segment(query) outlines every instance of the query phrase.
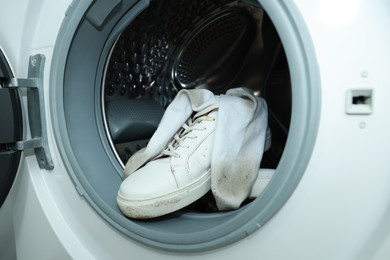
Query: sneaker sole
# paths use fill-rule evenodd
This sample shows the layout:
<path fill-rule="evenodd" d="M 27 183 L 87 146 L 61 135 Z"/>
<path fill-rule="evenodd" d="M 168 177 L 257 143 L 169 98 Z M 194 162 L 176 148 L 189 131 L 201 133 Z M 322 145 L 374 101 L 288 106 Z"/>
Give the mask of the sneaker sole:
<path fill-rule="evenodd" d="M 165 195 L 153 198 L 142 200 L 130 200 L 121 195 L 120 191 L 118 192 L 117 199 L 117 203 L 123 214 L 131 218 L 138 219 L 147 219 L 162 216 L 173 212 L 183 208 L 199 199 L 209 191 L 211 187 L 211 181 L 210 170 L 200 178 L 194 182 L 175 191 Z"/>

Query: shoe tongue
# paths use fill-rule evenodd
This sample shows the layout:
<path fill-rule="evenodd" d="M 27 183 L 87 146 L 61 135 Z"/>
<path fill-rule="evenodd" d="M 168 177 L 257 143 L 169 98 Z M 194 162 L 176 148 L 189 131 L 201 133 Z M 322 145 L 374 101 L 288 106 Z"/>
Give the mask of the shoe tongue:
<path fill-rule="evenodd" d="M 218 108 L 218 105 L 214 104 L 196 113 L 194 112 L 186 122 L 185 124 L 190 127 L 192 127 L 188 125 L 192 123 L 197 119 L 203 116 L 207 116 L 211 113 Z M 181 127 L 177 134 L 180 138 L 182 138 L 186 135 L 190 133 L 188 132 L 183 135 L 184 130 L 185 132 L 185 127 Z M 171 142 L 173 148 L 176 149 L 179 145 L 179 144 L 174 138 Z"/>

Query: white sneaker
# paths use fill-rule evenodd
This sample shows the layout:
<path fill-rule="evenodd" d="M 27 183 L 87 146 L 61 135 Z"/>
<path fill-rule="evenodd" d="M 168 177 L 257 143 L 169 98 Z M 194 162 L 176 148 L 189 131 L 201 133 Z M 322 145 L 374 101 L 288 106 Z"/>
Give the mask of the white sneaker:
<path fill-rule="evenodd" d="M 176 211 L 188 205 L 197 200 L 207 193 L 211 187 L 210 169 L 211 165 L 211 158 L 217 114 L 217 105 L 213 105 L 197 113 L 186 122 L 175 136 L 172 141 L 164 151 L 157 157 L 127 177 L 122 183 L 118 192 L 117 201 L 119 207 L 123 214 L 131 218 L 142 219 L 157 217 Z"/>
<path fill-rule="evenodd" d="M 248 198 L 250 199 L 254 199 L 260 196 L 267 186 L 272 178 L 275 172 L 275 169 L 260 168 L 258 174 L 257 178 L 253 186 L 250 194 Z"/>

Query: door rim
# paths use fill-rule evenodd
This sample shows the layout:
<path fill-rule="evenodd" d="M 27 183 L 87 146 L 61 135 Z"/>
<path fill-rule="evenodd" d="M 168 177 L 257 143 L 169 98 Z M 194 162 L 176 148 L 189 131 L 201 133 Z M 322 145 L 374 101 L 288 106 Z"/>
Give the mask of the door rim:
<path fill-rule="evenodd" d="M 118 230 L 137 241 L 153 247 L 170 251 L 189 252 L 211 250 L 237 241 L 256 231 L 270 219 L 284 205 L 295 189 L 304 173 L 309 160 L 315 143 L 320 117 L 320 77 L 314 49 L 305 24 L 299 12 L 292 2 L 265 0 L 260 2 L 271 18 L 279 34 L 286 52 L 290 68 L 293 91 L 293 106 L 290 131 L 284 154 L 273 178 L 261 197 L 236 212 L 218 213 L 206 216 L 190 213 L 180 217 L 185 218 L 192 223 L 203 223 L 202 221 L 214 221 L 223 223 L 192 234 L 169 233 L 167 227 L 173 223 L 163 222 L 153 224 L 128 220 L 102 198 L 84 174 L 84 170 L 75 154 L 70 140 L 64 108 L 67 104 L 64 100 L 64 89 L 65 71 L 68 65 L 65 61 L 69 54 L 74 37 L 91 3 L 79 1 L 73 6 L 63 24 L 55 47 L 51 70 L 50 86 L 57 86 L 50 88 L 51 114 L 56 141 L 63 161 L 79 192 L 104 219 Z M 124 19 L 129 16 L 135 15 L 148 6 L 149 1 L 140 1 L 133 7 L 122 11 Z M 115 160 L 112 156 L 109 160 L 114 165 L 116 178 L 120 178 L 118 173 L 121 169 L 119 162 L 115 164 Z M 105 128 L 95 113 L 95 121 L 101 123 L 99 133 L 104 137 Z M 111 36 L 121 31 L 119 24 L 113 30 Z M 132 6 L 133 2 L 126 2 L 128 6 Z M 101 146 L 105 151 L 108 146 Z M 100 77 L 98 72 L 95 79 Z M 96 98 L 101 99 L 98 93 Z M 119 15 L 114 17 L 123 17 Z"/>

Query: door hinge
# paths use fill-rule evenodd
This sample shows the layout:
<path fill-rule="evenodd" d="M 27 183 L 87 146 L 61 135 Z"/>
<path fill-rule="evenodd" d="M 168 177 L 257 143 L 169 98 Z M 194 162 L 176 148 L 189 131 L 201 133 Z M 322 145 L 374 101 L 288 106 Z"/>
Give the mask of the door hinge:
<path fill-rule="evenodd" d="M 40 168 L 50 170 L 54 168 L 54 166 L 48 144 L 46 124 L 46 119 L 44 99 L 43 77 L 44 73 L 45 56 L 41 54 L 30 56 L 28 71 L 28 79 L 17 78 L 2 79 L 1 85 L 6 88 L 26 88 L 27 92 L 27 98 L 28 114 L 31 136 L 31 140 L 26 140 L 18 141 L 12 145 L 11 149 L 19 151 L 29 149 L 34 149 L 35 154 Z"/>

